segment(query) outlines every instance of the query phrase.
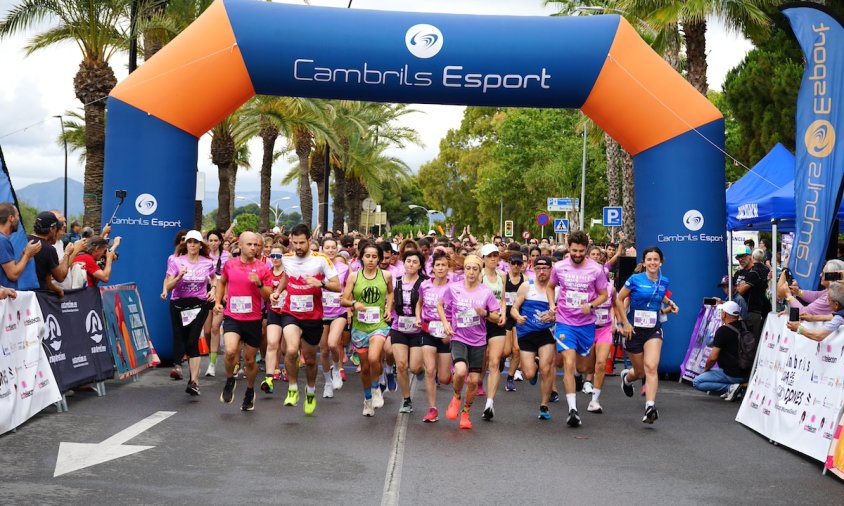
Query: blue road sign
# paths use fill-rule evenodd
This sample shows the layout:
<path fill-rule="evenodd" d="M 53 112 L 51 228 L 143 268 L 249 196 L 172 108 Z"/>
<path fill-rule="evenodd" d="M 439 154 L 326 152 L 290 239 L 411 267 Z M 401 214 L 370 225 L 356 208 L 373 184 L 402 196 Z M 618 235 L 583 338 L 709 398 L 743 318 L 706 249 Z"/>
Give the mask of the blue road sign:
<path fill-rule="evenodd" d="M 622 207 L 603 207 L 603 226 L 608 227 L 618 227 L 622 226 Z"/>
<path fill-rule="evenodd" d="M 554 232 L 558 234 L 569 234 L 569 219 L 554 219 Z"/>

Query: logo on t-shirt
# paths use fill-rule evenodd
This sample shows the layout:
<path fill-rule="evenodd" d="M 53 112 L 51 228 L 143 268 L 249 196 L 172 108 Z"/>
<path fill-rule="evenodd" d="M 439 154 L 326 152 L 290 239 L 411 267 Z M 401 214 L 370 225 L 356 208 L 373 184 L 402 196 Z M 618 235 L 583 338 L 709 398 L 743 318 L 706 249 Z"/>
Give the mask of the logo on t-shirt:
<path fill-rule="evenodd" d="M 372 286 L 368 286 L 363 289 L 361 295 L 361 301 L 367 304 L 374 304 L 379 302 L 380 298 L 380 292 L 378 288 Z"/>

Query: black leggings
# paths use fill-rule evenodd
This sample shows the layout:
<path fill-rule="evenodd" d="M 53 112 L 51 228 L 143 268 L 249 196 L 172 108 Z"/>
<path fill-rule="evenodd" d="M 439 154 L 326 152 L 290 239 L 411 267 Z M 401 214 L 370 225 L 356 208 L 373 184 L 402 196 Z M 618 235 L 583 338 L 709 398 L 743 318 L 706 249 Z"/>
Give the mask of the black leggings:
<path fill-rule="evenodd" d="M 205 322 L 211 307 L 209 302 L 196 298 L 170 300 L 170 311 L 173 340 L 173 355 L 175 364 L 181 364 L 184 355 L 193 358 L 200 356 L 198 342 Z M 199 309 L 198 313 L 188 324 L 184 326 L 182 315 L 183 311 L 187 311 Z"/>

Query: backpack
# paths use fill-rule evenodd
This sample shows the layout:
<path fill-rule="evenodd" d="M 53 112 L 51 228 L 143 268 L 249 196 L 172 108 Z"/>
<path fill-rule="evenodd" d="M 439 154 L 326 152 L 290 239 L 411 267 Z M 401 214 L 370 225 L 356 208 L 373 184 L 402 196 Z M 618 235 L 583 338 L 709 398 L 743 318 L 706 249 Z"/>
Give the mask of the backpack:
<path fill-rule="evenodd" d="M 750 371 L 753 366 L 758 345 L 758 340 L 754 333 L 745 325 L 740 329 L 730 324 L 725 325 L 737 333 L 738 341 L 738 366 L 743 370 Z"/>
<path fill-rule="evenodd" d="M 69 285 L 69 289 L 87 288 L 87 273 L 84 264 L 75 262 L 71 266 L 66 278 L 66 281 Z"/>

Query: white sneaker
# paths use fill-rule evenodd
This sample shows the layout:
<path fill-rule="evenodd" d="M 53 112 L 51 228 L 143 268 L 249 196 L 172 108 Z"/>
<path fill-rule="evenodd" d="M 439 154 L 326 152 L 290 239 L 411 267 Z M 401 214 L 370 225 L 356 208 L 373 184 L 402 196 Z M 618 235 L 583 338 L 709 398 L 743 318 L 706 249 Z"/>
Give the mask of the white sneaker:
<path fill-rule="evenodd" d="M 343 382 L 341 374 L 339 368 L 332 368 L 332 385 L 334 390 L 338 390 L 342 388 Z"/>
<path fill-rule="evenodd" d="M 592 382 L 586 381 L 585 381 L 582 388 L 582 393 L 591 395 L 593 392 L 593 387 L 594 389 Z"/>
<path fill-rule="evenodd" d="M 366 399 L 368 400 L 364 400 L 364 404 L 362 413 L 364 415 L 362 416 L 373 417 L 375 413 L 375 411 L 373 407 L 373 400 L 371 399 Z"/>
<path fill-rule="evenodd" d="M 216 376 L 216 368 L 214 363 L 209 363 L 208 367 L 205 374 L 206 377 L 212 377 Z"/>
<path fill-rule="evenodd" d="M 334 396 L 334 390 L 333 386 L 331 382 L 326 382 L 324 386 L 323 397 L 324 398 L 333 398 Z"/>
<path fill-rule="evenodd" d="M 589 412 L 598 414 L 602 413 L 602 407 L 598 401 L 594 399 L 590 401 L 587 410 Z"/>
<path fill-rule="evenodd" d="M 519 369 L 518 368 L 514 375 L 514 380 L 517 381 L 523 381 L 524 378 L 523 377 L 522 371 Z"/>
<path fill-rule="evenodd" d="M 384 406 L 384 401 L 382 393 L 377 387 L 372 390 L 372 407 L 376 409 L 380 408 Z"/>

